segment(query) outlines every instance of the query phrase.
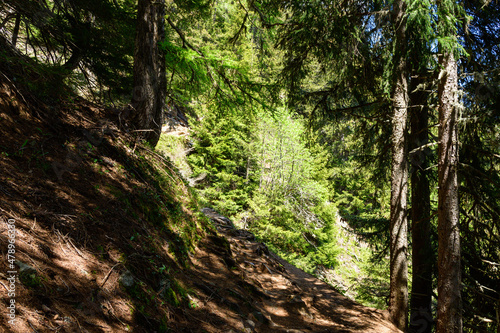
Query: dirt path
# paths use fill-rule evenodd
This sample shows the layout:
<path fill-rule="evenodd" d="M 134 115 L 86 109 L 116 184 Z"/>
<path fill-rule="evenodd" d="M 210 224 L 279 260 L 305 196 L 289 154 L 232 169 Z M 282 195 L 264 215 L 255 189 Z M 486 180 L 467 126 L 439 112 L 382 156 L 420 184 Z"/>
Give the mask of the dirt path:
<path fill-rule="evenodd" d="M 233 229 L 229 221 L 213 213 L 211 217 L 220 233 L 227 239 L 230 245 L 230 250 L 223 244 L 211 254 L 201 250 L 195 261 L 201 277 L 204 272 L 210 271 L 211 278 L 205 282 L 199 282 L 210 286 L 217 298 L 222 298 L 235 309 L 234 320 L 226 327 L 219 327 L 221 332 L 354 332 L 371 332 L 375 333 L 400 332 L 387 320 L 384 312 L 376 309 L 364 307 L 345 297 L 327 284 L 295 267 L 268 250 L 266 246 L 255 241 L 254 236 L 247 231 Z M 204 305 L 214 313 L 224 318 L 224 310 L 214 302 Z M 228 269 L 232 271 L 230 275 L 218 274 Z M 251 301 L 245 298 L 245 294 L 251 294 Z"/>

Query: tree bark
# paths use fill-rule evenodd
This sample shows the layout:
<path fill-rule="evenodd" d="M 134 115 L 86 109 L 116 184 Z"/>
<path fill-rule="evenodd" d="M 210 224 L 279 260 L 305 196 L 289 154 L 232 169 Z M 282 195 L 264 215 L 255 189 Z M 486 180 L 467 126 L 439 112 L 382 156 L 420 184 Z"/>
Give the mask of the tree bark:
<path fill-rule="evenodd" d="M 134 89 L 131 104 L 134 109 L 131 120 L 133 126 L 136 128 L 139 138 L 146 141 L 154 147 L 158 142 L 161 132 L 166 95 L 166 70 L 164 53 L 159 44 L 165 40 L 165 0 L 138 0 L 137 31 L 134 58 Z"/>
<path fill-rule="evenodd" d="M 392 96 L 393 115 L 392 120 L 392 139 L 391 193 L 390 240 L 390 296 L 389 311 L 393 322 L 400 329 L 406 332 L 407 324 L 408 302 L 407 274 L 408 276 L 407 259 L 407 194 L 408 188 L 407 145 L 406 138 L 407 124 L 408 88 L 407 78 L 408 74 L 406 59 L 406 25 L 405 12 L 406 6 L 404 0 L 396 0 L 393 5 L 393 14 L 392 18 L 396 33 L 394 64 L 394 86 Z"/>
<path fill-rule="evenodd" d="M 457 106 L 458 100 L 457 96 L 458 86 L 457 64 L 453 53 L 448 50 L 443 50 L 439 60 L 441 67 L 440 81 L 438 89 L 439 107 L 439 130 L 438 177 L 439 186 L 438 195 L 438 296 L 437 317 L 437 333 L 462 333 L 461 277 L 461 266 L 459 220 L 458 182 L 457 177 L 458 153 L 458 113 Z"/>
<path fill-rule="evenodd" d="M 411 195 L 411 203 L 412 265 L 413 269 L 412 276 L 412 288 L 410 304 L 410 332 L 428 333 L 432 331 L 433 318 L 431 309 L 432 283 L 433 252 L 430 234 L 430 190 L 429 179 L 427 175 L 429 148 L 421 148 L 428 143 L 428 129 L 429 109 L 427 103 L 428 94 L 423 86 L 426 82 L 421 73 L 414 72 L 410 84 L 410 128 L 411 132 L 410 139 L 410 147 L 413 153 L 410 153 Z"/>
<path fill-rule="evenodd" d="M 21 14 L 19 13 L 16 14 L 15 24 L 12 37 L 12 41 L 11 42 L 14 47 L 16 47 L 18 37 L 20 26 L 21 18 Z"/>

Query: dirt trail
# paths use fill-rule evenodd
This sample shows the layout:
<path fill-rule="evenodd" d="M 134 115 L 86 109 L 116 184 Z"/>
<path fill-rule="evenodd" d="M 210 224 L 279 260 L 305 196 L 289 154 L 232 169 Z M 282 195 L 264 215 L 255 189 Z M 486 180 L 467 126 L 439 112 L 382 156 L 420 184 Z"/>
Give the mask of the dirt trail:
<path fill-rule="evenodd" d="M 211 217 L 219 232 L 228 240 L 231 248 L 211 253 L 202 251 L 196 256 L 195 265 L 201 277 L 204 272 L 210 271 L 213 279 L 209 282 L 216 296 L 225 300 L 227 304 L 234 303 L 235 314 L 234 319 L 226 331 L 220 326 L 221 332 L 241 331 L 256 332 L 369 332 L 377 333 L 400 332 L 387 319 L 385 312 L 376 309 L 365 307 L 345 297 L 327 284 L 295 267 L 268 250 L 266 246 L 256 241 L 253 235 L 247 231 L 234 229 L 228 220 L 213 212 L 205 212 Z M 204 305 L 217 313 L 217 305 L 208 302 Z M 216 273 L 230 269 L 232 274 L 224 276 Z M 252 297 L 250 305 L 244 295 L 249 293 Z"/>

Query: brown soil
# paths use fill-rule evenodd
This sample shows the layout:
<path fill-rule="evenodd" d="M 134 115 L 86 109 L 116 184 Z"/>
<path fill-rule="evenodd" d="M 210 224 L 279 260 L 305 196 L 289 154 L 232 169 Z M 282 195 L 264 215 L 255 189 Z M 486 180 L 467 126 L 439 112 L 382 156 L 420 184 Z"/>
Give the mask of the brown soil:
<path fill-rule="evenodd" d="M 239 332 L 254 326 L 256 332 L 371 332 L 375 333 L 392 332 L 400 332 L 387 320 L 385 311 L 365 307 L 343 296 L 327 284 L 291 265 L 270 251 L 264 244 L 257 242 L 252 234 L 244 230 L 237 230 L 221 219 L 217 214 L 209 213 L 220 234 L 228 240 L 230 247 L 220 246 L 216 249 L 210 239 L 206 239 L 194 260 L 194 271 L 199 278 L 195 285 L 200 285 L 209 292 L 199 299 L 200 309 L 227 320 L 224 326 L 219 326 L 217 331 L 224 332 L 228 331 Z M 211 324 L 200 319 L 200 325 L 212 333 Z M 227 316 L 227 306 L 235 313 Z"/>
<path fill-rule="evenodd" d="M 0 73 L 0 216 L 0 296 L 0 332 L 311 332 L 397 332 L 381 311 L 364 307 L 344 297 L 326 284 L 290 265 L 271 253 L 248 232 L 234 229 L 216 216 L 213 224 L 200 215 L 191 191 L 165 158 L 140 146 L 129 145 L 130 138 L 118 129 L 118 114 L 78 98 L 43 103 L 16 85 L 14 80 Z M 14 219 L 16 228 L 16 260 L 31 266 L 34 272 L 16 279 L 16 320 L 14 326 L 8 323 L 9 288 L 8 219 Z M 133 278 L 133 286 L 127 287 L 120 280 L 126 273 Z"/>

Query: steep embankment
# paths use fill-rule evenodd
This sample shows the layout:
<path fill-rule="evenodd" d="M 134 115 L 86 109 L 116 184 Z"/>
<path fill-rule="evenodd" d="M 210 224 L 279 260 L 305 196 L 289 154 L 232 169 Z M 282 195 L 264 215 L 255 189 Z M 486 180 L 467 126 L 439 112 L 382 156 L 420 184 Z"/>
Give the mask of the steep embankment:
<path fill-rule="evenodd" d="M 164 157 L 140 145 L 128 146 L 129 138 L 115 127 L 119 116 L 78 98 L 70 99 L 48 105 L 42 103 L 28 93 L 17 88 L 10 79 L 3 75 L 0 87 L 0 129 L 2 136 L 0 147 L 0 199 L 0 245 L 4 260 L 0 262 L 2 296 L 0 326 L 12 332 L 84 331 L 95 332 L 131 330 L 141 332 L 166 331 L 169 324 L 168 319 L 181 306 L 189 304 L 188 293 L 183 285 L 182 269 L 188 266 L 197 241 L 205 236 L 208 221 L 197 217 L 199 209 L 190 190 Z M 15 260 L 7 262 L 8 221 L 16 227 Z M 20 274 L 15 286 L 15 298 L 8 295 L 11 263 Z M 16 318 L 14 326 L 8 323 L 7 306 L 12 299 L 16 302 Z"/>
<path fill-rule="evenodd" d="M 396 330 L 384 318 L 380 311 L 363 307 L 347 299 L 325 284 L 287 264 L 269 252 L 265 246 L 254 241 L 251 234 L 231 228 L 224 219 L 212 213 L 213 224 L 199 212 L 195 196 L 169 161 L 157 153 L 139 145 L 129 145 L 130 137 L 118 130 L 119 114 L 78 98 L 68 99 L 47 106 L 0 74 L 0 168 L 0 247 L 3 259 L 0 263 L 1 301 L 0 332 L 243 332 L 391 332 Z M 14 258 L 8 258 L 9 225 L 16 229 Z M 15 322 L 9 323 L 11 300 L 15 301 Z M 11 266 L 18 277 L 12 284 Z M 8 293 L 15 288 L 15 295 Z"/>

